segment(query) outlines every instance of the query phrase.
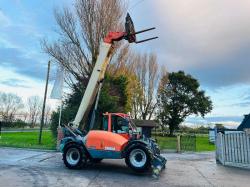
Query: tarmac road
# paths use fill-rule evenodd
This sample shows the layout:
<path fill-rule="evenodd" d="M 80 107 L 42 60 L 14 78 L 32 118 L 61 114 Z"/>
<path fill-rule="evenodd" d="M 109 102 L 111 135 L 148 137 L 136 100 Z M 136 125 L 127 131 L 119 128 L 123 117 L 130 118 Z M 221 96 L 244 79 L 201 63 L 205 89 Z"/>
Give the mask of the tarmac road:
<path fill-rule="evenodd" d="M 36 187 L 45 186 L 75 186 L 106 186 L 110 187 L 115 186 L 137 186 L 141 187 L 154 186 L 234 186 L 249 186 L 250 182 L 250 170 L 245 170 L 236 168 L 224 167 L 215 163 L 214 157 L 214 153 L 210 152 L 206 153 L 190 153 L 180 154 L 172 153 L 164 154 L 168 159 L 167 167 L 161 174 L 160 179 L 153 179 L 150 173 L 138 175 L 134 173 L 128 168 L 126 166 L 123 160 L 104 160 L 102 163 L 90 166 L 80 170 L 70 170 L 65 167 L 61 159 L 61 154 L 57 152 L 52 152 L 20 149 L 8 148 L 0 148 L 0 187 L 9 187 L 18 186 L 25 187 L 32 186 Z"/>

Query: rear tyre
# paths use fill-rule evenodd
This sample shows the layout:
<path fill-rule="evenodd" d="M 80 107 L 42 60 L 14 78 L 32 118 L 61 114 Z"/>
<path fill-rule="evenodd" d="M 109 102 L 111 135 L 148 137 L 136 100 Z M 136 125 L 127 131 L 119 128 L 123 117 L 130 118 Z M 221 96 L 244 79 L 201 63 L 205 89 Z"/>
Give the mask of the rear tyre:
<path fill-rule="evenodd" d="M 150 162 L 151 162 L 150 156 L 146 148 L 142 146 L 138 145 L 130 149 L 128 149 L 127 155 L 125 159 L 126 164 L 133 170 L 137 172 L 144 172 L 148 170 L 149 170 L 150 166 Z"/>
<path fill-rule="evenodd" d="M 69 144 L 65 149 L 63 153 L 63 159 L 65 166 L 69 168 L 70 169 L 79 169 L 83 167 L 86 163 L 87 159 L 83 149 L 82 146 L 80 146 L 76 144 Z"/>

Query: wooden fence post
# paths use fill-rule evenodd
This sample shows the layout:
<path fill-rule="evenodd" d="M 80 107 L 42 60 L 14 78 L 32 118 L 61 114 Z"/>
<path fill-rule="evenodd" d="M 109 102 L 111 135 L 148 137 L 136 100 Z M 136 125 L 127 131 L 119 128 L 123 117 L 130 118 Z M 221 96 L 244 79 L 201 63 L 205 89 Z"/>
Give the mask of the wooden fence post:
<path fill-rule="evenodd" d="M 181 142 L 180 139 L 180 135 L 177 135 L 177 153 L 180 153 L 181 151 L 181 144 L 180 146 Z"/>

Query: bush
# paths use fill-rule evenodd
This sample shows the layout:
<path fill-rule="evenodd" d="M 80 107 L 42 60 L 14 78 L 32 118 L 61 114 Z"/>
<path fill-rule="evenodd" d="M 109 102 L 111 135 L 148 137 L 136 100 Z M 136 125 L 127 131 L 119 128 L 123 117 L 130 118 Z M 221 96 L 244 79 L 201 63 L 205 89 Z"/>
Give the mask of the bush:
<path fill-rule="evenodd" d="M 29 124 L 19 119 L 18 120 L 11 122 L 2 122 L 2 127 L 9 128 L 23 128 L 29 125 Z"/>
<path fill-rule="evenodd" d="M 51 124 L 50 128 L 54 137 L 56 138 L 57 136 L 58 120 L 59 118 L 59 113 L 57 112 L 53 112 L 51 116 Z"/>

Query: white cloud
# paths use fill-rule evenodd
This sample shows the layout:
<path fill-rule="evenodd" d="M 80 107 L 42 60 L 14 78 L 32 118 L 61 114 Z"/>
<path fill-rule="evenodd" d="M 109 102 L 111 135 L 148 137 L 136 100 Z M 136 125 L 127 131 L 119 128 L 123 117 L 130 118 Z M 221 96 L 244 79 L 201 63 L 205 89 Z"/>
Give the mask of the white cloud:
<path fill-rule="evenodd" d="M 250 23 L 249 19 L 250 15 L 250 1 L 242 0 L 235 1 L 235 0 L 177 0 L 158 0 L 154 2 L 155 10 L 154 14 L 157 14 L 160 22 L 160 26 L 166 31 L 167 35 L 160 40 L 165 40 L 165 44 L 172 44 L 168 48 L 168 52 L 173 54 L 172 56 L 176 55 L 178 59 L 180 54 L 186 59 L 190 59 L 189 63 L 185 63 L 184 61 L 179 65 L 183 67 L 197 65 L 208 66 L 213 65 L 212 62 L 208 64 L 200 64 L 200 60 L 211 56 L 216 57 L 226 56 L 227 55 L 235 52 L 246 45 L 250 43 Z M 221 61 L 222 63 L 226 63 L 225 61 Z"/>
<path fill-rule="evenodd" d="M 10 20 L 3 12 L 3 11 L 0 10 L 0 27 L 7 27 L 11 25 L 11 21 Z"/>
<path fill-rule="evenodd" d="M 22 81 L 22 82 L 24 86 L 16 86 L 8 85 L 0 83 L 0 92 L 8 92 L 16 94 L 21 97 L 24 102 L 26 102 L 28 98 L 28 97 L 36 95 L 41 97 L 42 99 L 44 95 L 45 83 L 44 81 L 35 80 L 31 78 L 18 74 L 11 70 L 5 69 L 4 68 L 0 66 L 0 80 L 4 80 L 13 79 L 13 77 L 18 80 Z M 52 108 L 52 110 L 55 110 L 58 105 L 59 104 L 57 100 L 51 99 L 49 97 L 51 92 L 52 86 L 53 85 L 49 84 L 48 89 L 48 97 L 47 102 Z"/>
<path fill-rule="evenodd" d="M 4 35 L 6 34 L 0 33 L 0 47 L 5 47 L 14 48 L 18 46 L 14 45 L 12 44 L 14 43 L 12 43 L 7 39 L 6 38 Z"/>
<path fill-rule="evenodd" d="M 213 122 L 211 123 L 215 125 L 216 124 L 223 124 L 223 126 L 227 127 L 225 128 L 233 129 L 237 128 L 240 124 L 240 123 L 233 121 L 215 121 L 217 122 Z"/>
<path fill-rule="evenodd" d="M 224 127 L 225 125 L 225 127 L 230 129 L 234 129 L 238 127 L 240 123 L 235 121 L 222 121 L 208 122 L 204 122 L 197 121 L 193 122 L 184 122 L 180 125 L 187 126 L 197 128 L 197 127 L 204 126 L 212 128 L 214 128 L 216 124 L 223 124 Z"/>

